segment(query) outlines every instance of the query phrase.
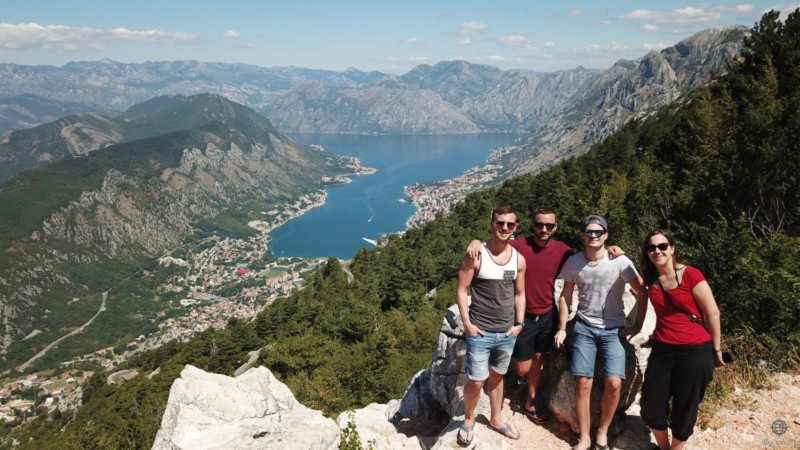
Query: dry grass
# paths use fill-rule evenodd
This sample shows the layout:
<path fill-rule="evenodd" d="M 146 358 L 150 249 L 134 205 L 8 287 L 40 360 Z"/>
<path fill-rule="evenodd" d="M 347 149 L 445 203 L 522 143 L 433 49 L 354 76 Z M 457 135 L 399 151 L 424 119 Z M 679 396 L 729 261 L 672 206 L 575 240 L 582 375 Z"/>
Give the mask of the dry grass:
<path fill-rule="evenodd" d="M 739 336 L 725 339 L 727 347 L 736 360 L 724 367 L 715 369 L 714 378 L 706 391 L 705 399 L 700 406 L 697 424 L 703 429 L 710 428 L 715 429 L 725 424 L 715 419 L 717 411 L 722 407 L 741 409 L 751 406 L 753 401 L 747 394 L 733 395 L 737 390 L 749 390 L 776 389 L 773 374 L 781 370 L 795 373 L 800 372 L 800 355 L 797 348 L 783 349 L 779 351 L 764 344 L 752 330 L 747 330 Z M 783 361 L 779 366 L 774 361 Z"/>

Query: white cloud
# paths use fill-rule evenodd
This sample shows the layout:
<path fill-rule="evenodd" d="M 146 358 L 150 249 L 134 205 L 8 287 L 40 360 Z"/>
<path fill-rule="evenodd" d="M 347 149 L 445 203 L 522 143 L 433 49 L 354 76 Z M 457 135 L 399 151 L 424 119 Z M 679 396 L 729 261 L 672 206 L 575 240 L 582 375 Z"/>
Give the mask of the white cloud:
<path fill-rule="evenodd" d="M 417 45 L 421 44 L 421 43 L 417 37 L 411 37 L 407 39 L 406 40 L 405 42 L 411 45 Z"/>
<path fill-rule="evenodd" d="M 400 62 L 400 58 L 391 56 L 392 57 L 385 57 L 384 60 L 391 63 L 396 63 Z"/>
<path fill-rule="evenodd" d="M 596 27 L 597 26 L 601 28 L 607 28 L 611 26 L 612 25 L 611 21 L 607 20 L 603 20 L 596 23 Z"/>
<path fill-rule="evenodd" d="M 631 51 L 631 48 L 615 42 L 611 42 L 611 43 L 603 45 L 595 43 L 588 44 L 584 46 L 571 49 L 571 53 L 578 55 L 592 55 L 611 56 L 624 54 Z"/>
<path fill-rule="evenodd" d="M 584 13 L 581 9 L 577 8 L 575 8 L 571 10 L 569 14 L 571 16 L 580 16 L 584 14 Z"/>
<path fill-rule="evenodd" d="M 673 43 L 667 42 L 663 42 L 659 43 L 644 43 L 642 46 L 645 50 L 650 51 L 652 50 L 657 51 L 663 50 L 663 49 L 674 45 Z"/>
<path fill-rule="evenodd" d="M 85 27 L 74 27 L 59 25 L 41 25 L 37 23 L 18 24 L 0 23 L 0 48 L 23 50 L 37 48 L 48 50 L 67 51 L 74 51 L 82 48 L 95 49 L 104 49 L 107 43 L 114 40 L 123 40 L 167 44 L 190 42 L 197 40 L 197 35 L 185 33 L 167 32 L 159 30 L 129 30 L 125 28 L 117 28 L 108 30 Z"/>
<path fill-rule="evenodd" d="M 475 43 L 470 39 L 466 38 L 456 42 L 456 45 L 471 45 Z"/>
<path fill-rule="evenodd" d="M 721 15 L 720 10 L 707 9 L 700 7 L 689 7 L 676 9 L 672 11 L 655 11 L 643 9 L 638 9 L 619 17 L 622 19 L 629 20 L 640 20 L 652 22 L 660 24 L 681 25 L 696 23 L 714 23 L 720 21 Z"/>
<path fill-rule="evenodd" d="M 737 5 L 734 9 L 736 13 L 743 14 L 747 14 L 751 13 L 754 7 L 750 4 L 742 4 L 741 5 Z"/>
<path fill-rule="evenodd" d="M 504 46 L 517 48 L 524 49 L 535 49 L 534 44 L 526 37 L 522 35 L 516 34 L 518 35 L 512 35 L 504 36 L 498 39 L 498 44 Z"/>
<path fill-rule="evenodd" d="M 241 33 L 233 30 L 227 30 L 223 33 L 222 37 L 228 39 L 235 39 L 241 37 Z"/>
<path fill-rule="evenodd" d="M 547 41 L 542 44 L 541 45 L 542 48 L 554 48 L 558 45 L 555 42 L 551 41 Z"/>
<path fill-rule="evenodd" d="M 489 29 L 489 25 L 481 22 L 473 21 L 461 23 L 456 31 L 457 34 L 462 35 L 469 35 L 479 33 Z"/>
<path fill-rule="evenodd" d="M 659 28 L 655 25 L 649 23 L 641 26 L 640 29 L 647 32 L 657 31 Z"/>
<path fill-rule="evenodd" d="M 493 55 L 488 58 L 490 62 L 494 63 L 495 64 L 501 64 L 509 61 L 509 59 L 500 55 Z"/>
<path fill-rule="evenodd" d="M 406 58 L 408 61 L 417 64 L 432 62 L 435 62 L 435 59 L 430 57 L 420 56 L 414 56 Z"/>

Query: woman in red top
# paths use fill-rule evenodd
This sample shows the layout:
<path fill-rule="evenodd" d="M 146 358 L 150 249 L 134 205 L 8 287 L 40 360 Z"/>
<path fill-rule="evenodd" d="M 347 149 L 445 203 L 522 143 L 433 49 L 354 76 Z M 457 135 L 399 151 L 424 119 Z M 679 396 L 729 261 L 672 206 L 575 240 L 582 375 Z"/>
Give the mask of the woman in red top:
<path fill-rule="evenodd" d="M 656 327 L 652 336 L 653 345 L 645 375 L 640 404 L 642 419 L 650 427 L 660 450 L 682 449 L 692 433 L 697 417 L 698 407 L 703 398 L 705 390 L 713 375 L 713 367 L 724 365 L 720 345 L 720 314 L 710 288 L 702 273 L 698 269 L 680 263 L 677 258 L 674 238 L 668 231 L 655 230 L 645 238 L 642 250 L 642 275 L 657 317 Z M 668 424 L 672 431 L 671 444 L 667 433 Z"/>

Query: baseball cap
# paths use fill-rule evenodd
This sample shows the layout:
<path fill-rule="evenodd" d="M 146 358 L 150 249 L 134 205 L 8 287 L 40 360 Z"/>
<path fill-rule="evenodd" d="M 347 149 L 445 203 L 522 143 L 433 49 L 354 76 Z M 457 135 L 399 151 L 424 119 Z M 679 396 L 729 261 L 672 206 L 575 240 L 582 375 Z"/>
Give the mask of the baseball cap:
<path fill-rule="evenodd" d="M 589 224 L 595 224 L 599 225 L 606 231 L 608 231 L 608 226 L 606 220 L 602 216 L 593 214 L 588 216 L 583 219 L 582 224 L 582 230 L 586 228 Z"/>

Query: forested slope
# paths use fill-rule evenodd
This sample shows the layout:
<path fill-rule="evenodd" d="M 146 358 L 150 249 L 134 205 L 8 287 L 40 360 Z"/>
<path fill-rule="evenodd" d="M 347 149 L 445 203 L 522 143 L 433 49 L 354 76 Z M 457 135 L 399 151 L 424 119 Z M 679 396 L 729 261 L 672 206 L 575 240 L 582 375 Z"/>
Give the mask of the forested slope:
<path fill-rule="evenodd" d="M 577 246 L 577 222 L 588 213 L 601 213 L 610 221 L 610 243 L 621 245 L 636 261 L 643 236 L 654 227 L 667 227 L 676 235 L 682 260 L 700 268 L 708 277 L 722 312 L 723 330 L 729 336 L 747 332 L 769 351 L 763 356 L 779 367 L 800 347 L 798 288 L 800 185 L 800 9 L 780 23 L 777 13 L 768 13 L 752 31 L 742 60 L 731 66 L 728 74 L 647 120 L 633 122 L 587 154 L 562 163 L 542 173 L 511 179 L 500 188 L 471 195 L 450 214 L 392 240 L 380 250 L 359 252 L 350 265 L 354 280 L 350 283 L 338 260 L 332 260 L 309 280 L 306 289 L 274 303 L 251 323 L 233 322 L 225 331 L 208 331 L 187 344 L 173 344 L 131 362 L 145 373 L 162 368 L 151 380 L 141 376 L 120 386 L 106 386 L 98 376 L 86 389 L 87 404 L 74 416 L 65 412 L 56 421 L 38 420 L 25 429 L 20 448 L 75 448 L 150 447 L 171 381 L 185 363 L 228 374 L 246 358 L 246 351 L 263 347 L 260 361 L 274 371 L 306 405 L 334 414 L 350 408 L 400 397 L 415 372 L 426 367 L 444 309 L 455 301 L 454 284 L 459 261 L 470 238 L 488 237 L 489 215 L 495 203 L 512 202 L 522 213 L 521 221 L 529 224 L 531 211 L 539 206 L 551 206 L 560 213 L 560 238 Z"/>

